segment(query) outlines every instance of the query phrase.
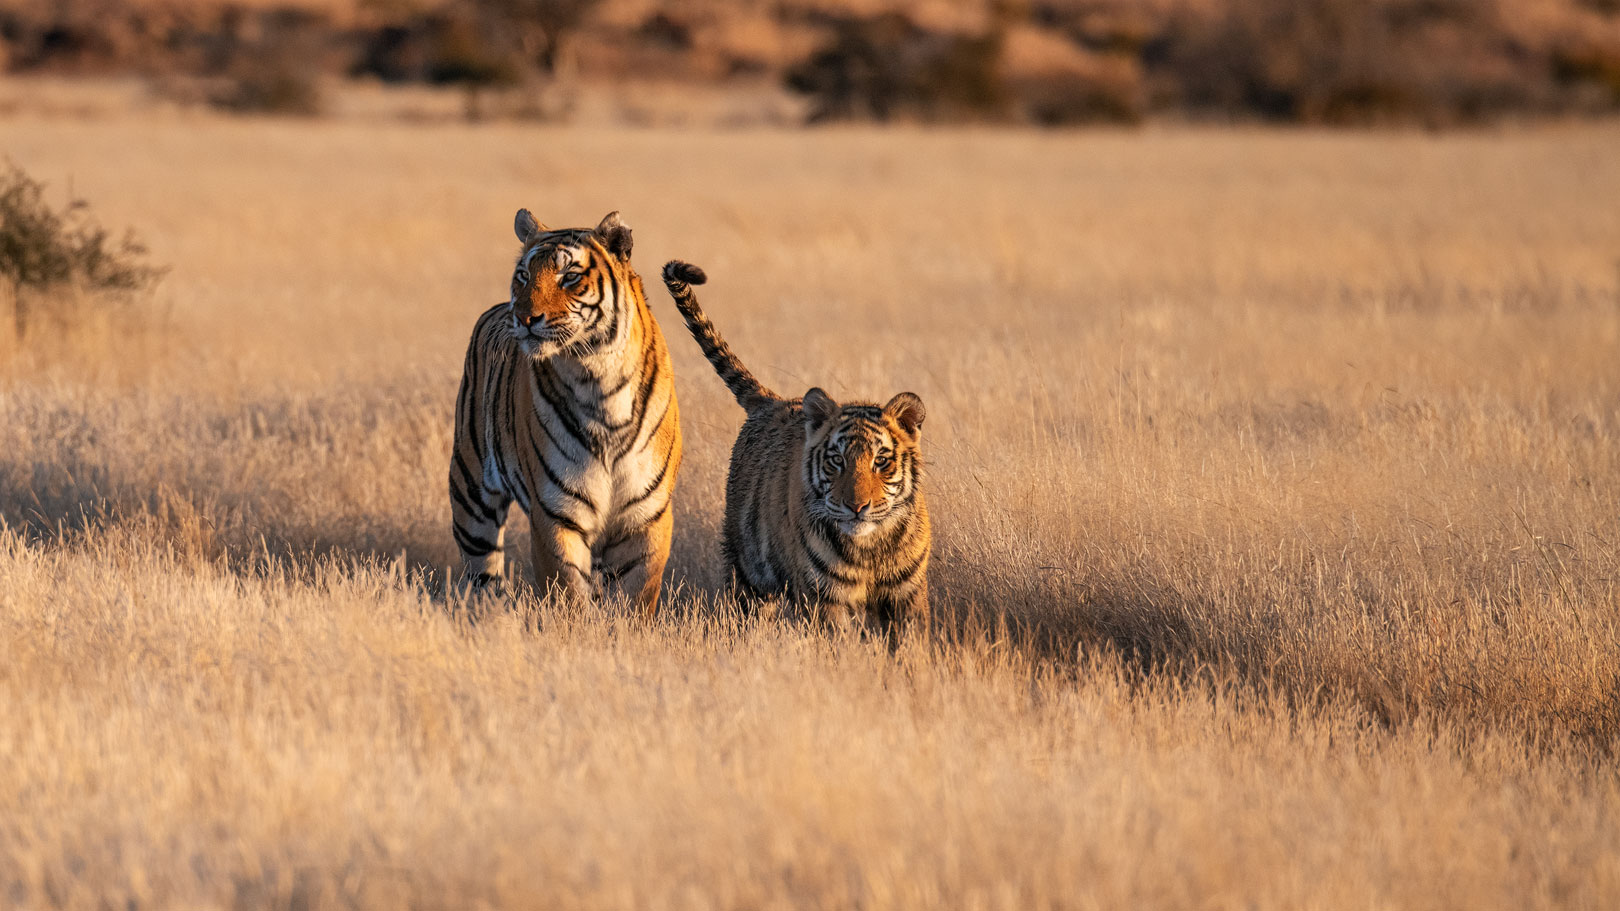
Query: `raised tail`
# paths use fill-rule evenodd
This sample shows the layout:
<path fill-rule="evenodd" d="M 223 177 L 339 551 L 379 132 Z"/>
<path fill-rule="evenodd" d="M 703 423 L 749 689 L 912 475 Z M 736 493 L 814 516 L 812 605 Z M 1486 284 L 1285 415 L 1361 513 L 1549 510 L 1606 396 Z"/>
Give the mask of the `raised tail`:
<path fill-rule="evenodd" d="M 779 396 L 762 385 L 733 353 L 701 308 L 691 287 L 706 283 L 706 275 L 700 267 L 677 260 L 666 263 L 663 272 L 664 281 L 684 319 L 689 330 L 722 380 L 745 410 L 762 402 L 778 400 Z"/>

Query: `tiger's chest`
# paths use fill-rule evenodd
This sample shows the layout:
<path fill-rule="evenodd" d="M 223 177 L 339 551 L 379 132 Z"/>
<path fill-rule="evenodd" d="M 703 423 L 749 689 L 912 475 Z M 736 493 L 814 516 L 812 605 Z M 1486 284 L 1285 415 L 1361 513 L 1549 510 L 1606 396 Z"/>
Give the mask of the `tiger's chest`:
<path fill-rule="evenodd" d="M 640 506 L 659 507 L 663 502 L 644 503 L 648 481 L 667 464 L 669 453 L 660 449 L 652 435 L 665 409 L 673 409 L 673 390 L 646 383 L 636 374 L 589 385 L 569 375 L 537 369 L 511 420 L 522 429 L 511 437 L 515 451 L 498 465 L 486 466 L 486 474 L 499 473 L 500 488 L 512 492 L 527 512 L 543 511 L 553 520 L 574 528 L 589 541 L 625 522 L 626 513 Z"/>

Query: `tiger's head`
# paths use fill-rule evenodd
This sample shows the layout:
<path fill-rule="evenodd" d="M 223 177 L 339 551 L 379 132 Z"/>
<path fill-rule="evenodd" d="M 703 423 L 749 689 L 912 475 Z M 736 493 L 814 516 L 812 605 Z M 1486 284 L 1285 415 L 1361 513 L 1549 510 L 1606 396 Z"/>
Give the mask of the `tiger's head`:
<path fill-rule="evenodd" d="M 564 352 L 584 355 L 616 337 L 628 312 L 632 311 L 635 277 L 629 263 L 633 235 L 616 212 L 607 214 L 595 229 L 547 229 L 526 209 L 517 211 L 514 228 L 524 246 L 514 268 L 511 285 L 512 332 L 526 354 L 540 359 Z"/>
<path fill-rule="evenodd" d="M 848 404 L 841 406 L 819 388 L 811 388 L 802 399 L 806 432 L 804 478 L 810 515 L 849 536 L 862 538 L 893 520 L 903 518 L 914 508 L 921 476 L 920 429 L 926 414 L 921 398 L 910 392 L 901 392 L 882 407 L 871 404 Z"/>

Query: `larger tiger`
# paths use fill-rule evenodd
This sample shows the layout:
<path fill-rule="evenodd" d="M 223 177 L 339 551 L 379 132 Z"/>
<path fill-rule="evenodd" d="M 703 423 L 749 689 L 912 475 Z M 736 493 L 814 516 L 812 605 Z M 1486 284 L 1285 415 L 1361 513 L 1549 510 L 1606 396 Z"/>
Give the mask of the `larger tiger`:
<path fill-rule="evenodd" d="M 929 613 L 927 575 L 931 537 L 929 517 L 921 487 L 920 431 L 926 412 L 919 396 L 903 391 L 882 406 L 864 403 L 838 404 L 819 388 L 810 388 L 801 399 L 785 399 L 761 385 L 731 351 L 702 310 L 690 286 L 707 281 L 701 268 L 675 260 L 664 267 L 664 280 L 694 338 L 747 415 L 733 449 L 727 483 L 722 548 L 735 583 L 745 595 L 760 598 L 783 596 L 818 607 L 833 622 L 855 621 L 896 634 L 906 625 L 925 624 Z"/>
<path fill-rule="evenodd" d="M 633 235 L 613 212 L 594 229 L 548 230 L 524 208 L 516 213 L 515 231 L 523 246 L 512 275 L 510 299 L 487 310 L 474 326 L 457 403 L 449 483 L 454 535 L 468 576 L 478 584 L 505 578 L 504 521 L 514 499 L 530 517 L 536 582 L 542 590 L 557 585 L 568 596 L 584 600 L 613 587 L 634 598 L 648 616 L 655 612 L 672 534 L 671 504 L 683 448 L 668 350 L 630 262 Z"/>

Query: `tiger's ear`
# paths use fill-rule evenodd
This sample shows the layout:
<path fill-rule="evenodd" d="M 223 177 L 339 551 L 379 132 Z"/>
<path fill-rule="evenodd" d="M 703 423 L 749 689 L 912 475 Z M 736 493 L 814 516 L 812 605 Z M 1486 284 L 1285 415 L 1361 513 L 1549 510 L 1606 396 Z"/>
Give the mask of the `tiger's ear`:
<path fill-rule="evenodd" d="M 632 233 L 630 228 L 622 223 L 618 211 L 607 213 L 595 230 L 595 235 L 609 253 L 622 260 L 627 260 L 631 254 L 632 244 Z"/>
<path fill-rule="evenodd" d="M 834 416 L 838 411 L 839 405 L 818 387 L 813 387 L 803 396 L 802 403 L 808 426 L 813 429 L 819 427 Z"/>
<path fill-rule="evenodd" d="M 926 415 L 925 407 L 920 397 L 910 392 L 902 392 L 893 397 L 884 407 L 884 412 L 894 419 L 906 433 L 914 438 L 918 436 Z"/>
<path fill-rule="evenodd" d="M 527 244 L 540 234 L 546 230 L 545 226 L 539 223 L 528 209 L 520 208 L 516 214 L 514 228 L 517 238 L 522 242 Z"/>

